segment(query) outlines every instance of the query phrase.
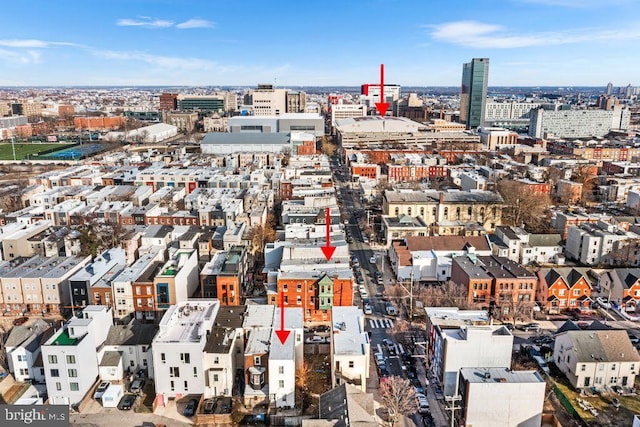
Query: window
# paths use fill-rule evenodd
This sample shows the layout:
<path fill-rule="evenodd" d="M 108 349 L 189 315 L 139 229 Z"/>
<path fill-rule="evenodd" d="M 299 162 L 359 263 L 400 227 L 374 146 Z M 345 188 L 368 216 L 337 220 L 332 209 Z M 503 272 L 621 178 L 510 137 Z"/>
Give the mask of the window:
<path fill-rule="evenodd" d="M 70 384 L 69 382 L 70 390 L 71 391 L 79 391 L 79 384 L 76 382 L 71 382 Z"/>
<path fill-rule="evenodd" d="M 50 376 L 53 377 L 59 377 L 59 370 L 57 369 L 51 369 L 50 372 Z"/>
<path fill-rule="evenodd" d="M 162 363 L 166 363 L 165 353 L 161 353 L 160 355 L 161 357 L 161 361 Z"/>
<path fill-rule="evenodd" d="M 616 364 L 612 364 L 611 369 L 613 371 L 617 370 L 616 369 Z"/>
<path fill-rule="evenodd" d="M 56 389 L 57 391 L 61 391 L 61 384 L 60 382 L 56 382 Z"/>
<path fill-rule="evenodd" d="M 55 355 L 49 355 L 48 358 L 48 362 L 52 364 L 57 364 L 57 356 Z"/>
<path fill-rule="evenodd" d="M 219 377 L 218 374 L 214 374 L 213 377 L 214 382 L 218 382 L 219 381 Z"/>
<path fill-rule="evenodd" d="M 197 369 L 197 367 L 194 367 L 193 370 L 193 376 L 196 377 L 198 376 Z"/>
<path fill-rule="evenodd" d="M 261 358 L 259 356 L 255 356 L 254 359 L 254 365 L 258 366 L 261 365 Z"/>
<path fill-rule="evenodd" d="M 187 390 L 188 390 L 188 381 L 185 380 L 184 383 L 184 389 Z"/>
<path fill-rule="evenodd" d="M 67 355 L 66 358 L 67 363 L 70 364 L 75 364 L 76 362 L 75 355 Z"/>
<path fill-rule="evenodd" d="M 173 391 L 175 390 L 174 382 L 172 379 L 170 382 L 170 390 Z"/>
<path fill-rule="evenodd" d="M 284 365 L 283 367 L 282 365 L 278 367 L 278 370 L 279 374 L 284 374 Z"/>
<path fill-rule="evenodd" d="M 586 369 L 586 366 L 587 365 L 583 364 L 581 366 L 581 370 L 583 373 Z"/>
<path fill-rule="evenodd" d="M 576 289 L 573 291 L 573 295 L 575 296 L 579 296 L 580 294 L 580 289 Z"/>
<path fill-rule="evenodd" d="M 68 376 L 71 378 L 76 378 L 77 376 L 77 370 L 75 369 L 68 369 Z"/>
<path fill-rule="evenodd" d="M 219 364 L 219 358 L 217 355 L 214 359 L 214 364 Z"/>
<path fill-rule="evenodd" d="M 279 388 L 284 388 L 284 380 L 279 380 Z"/>
<path fill-rule="evenodd" d="M 350 367 L 348 368 L 353 368 L 354 366 L 354 361 L 349 361 L 348 366 Z"/>
<path fill-rule="evenodd" d="M 190 362 L 190 353 L 180 353 L 180 358 L 183 363 L 189 364 Z"/>
<path fill-rule="evenodd" d="M 618 382 L 618 377 L 611 377 L 610 379 L 610 383 L 615 384 Z"/>
<path fill-rule="evenodd" d="M 180 375 L 179 371 L 179 367 L 170 367 L 170 377 L 179 377 Z"/>
<path fill-rule="evenodd" d="M 448 220 L 448 207 L 445 207 L 444 209 L 443 218 L 446 220 Z"/>

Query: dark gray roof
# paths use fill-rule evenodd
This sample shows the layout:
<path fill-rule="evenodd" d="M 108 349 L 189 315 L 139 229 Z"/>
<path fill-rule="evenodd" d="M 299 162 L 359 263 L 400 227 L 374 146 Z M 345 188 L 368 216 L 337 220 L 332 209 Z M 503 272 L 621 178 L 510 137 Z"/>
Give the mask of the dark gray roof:
<path fill-rule="evenodd" d="M 101 360 L 99 366 L 118 366 L 120 362 L 121 358 L 122 352 L 116 351 L 105 351 Z"/>
<path fill-rule="evenodd" d="M 158 325 L 142 323 L 136 320 L 134 320 L 126 325 L 114 325 L 110 327 L 108 335 L 105 342 L 105 345 L 117 346 L 118 345 L 151 345 L 152 341 L 158 330 Z"/>
<path fill-rule="evenodd" d="M 23 345 L 23 344 L 28 346 L 34 342 L 38 343 L 42 340 L 37 338 L 52 326 L 42 319 L 37 318 L 33 324 L 17 326 L 13 327 L 5 343 L 5 347 L 17 347 Z"/>
<path fill-rule="evenodd" d="M 244 304 L 239 306 L 220 306 L 218 313 L 214 322 L 214 326 L 218 327 L 229 328 L 241 328 L 243 324 L 244 318 L 244 314 L 246 310 L 246 306 Z"/>
<path fill-rule="evenodd" d="M 578 363 L 589 363 L 598 361 L 609 362 L 640 362 L 640 357 L 637 351 L 631 343 L 628 335 L 625 330 L 610 330 L 588 331 L 568 331 L 564 333 L 568 335 L 572 342 L 575 355 Z"/>
<path fill-rule="evenodd" d="M 562 246 L 562 236 L 559 234 L 531 234 L 529 237 L 529 245 L 533 247 L 548 246 Z"/>
<path fill-rule="evenodd" d="M 211 133 L 207 133 L 201 142 L 202 145 L 207 144 L 223 145 L 250 144 L 267 144 L 282 145 L 289 144 L 290 140 L 290 133 L 280 132 L 267 133 L 263 132 L 249 133 L 229 133 L 213 132 Z"/>
<path fill-rule="evenodd" d="M 377 426 L 374 415 L 373 395 L 362 391 L 353 385 L 345 383 L 320 395 L 319 408 L 319 418 L 327 420 L 336 420 L 335 427 L 345 427 L 350 425 L 367 426 Z"/>
<path fill-rule="evenodd" d="M 234 342 L 234 337 L 236 330 L 231 328 L 213 327 L 211 333 L 207 339 L 207 341 L 204 350 L 205 352 L 215 354 L 228 354 Z"/>

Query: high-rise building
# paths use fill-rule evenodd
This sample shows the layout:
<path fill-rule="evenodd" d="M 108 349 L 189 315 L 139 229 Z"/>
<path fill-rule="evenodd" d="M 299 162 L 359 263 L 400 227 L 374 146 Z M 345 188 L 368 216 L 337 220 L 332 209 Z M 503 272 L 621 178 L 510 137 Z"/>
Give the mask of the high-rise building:
<path fill-rule="evenodd" d="M 613 93 L 613 86 L 612 82 L 609 82 L 607 85 L 606 94 L 608 95 L 612 95 Z"/>
<path fill-rule="evenodd" d="M 467 129 L 476 128 L 484 125 L 486 99 L 487 95 L 489 64 L 489 58 L 473 58 L 471 62 L 463 64 L 462 80 L 460 104 L 460 121 L 466 125 Z"/>

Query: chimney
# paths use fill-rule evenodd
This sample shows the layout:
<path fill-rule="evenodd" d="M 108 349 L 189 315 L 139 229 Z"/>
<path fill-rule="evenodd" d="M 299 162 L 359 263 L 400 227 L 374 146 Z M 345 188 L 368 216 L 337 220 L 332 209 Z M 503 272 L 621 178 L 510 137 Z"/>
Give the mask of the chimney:
<path fill-rule="evenodd" d="M 441 191 L 439 193 L 439 203 L 443 203 L 444 201 L 444 193 L 445 192 Z"/>

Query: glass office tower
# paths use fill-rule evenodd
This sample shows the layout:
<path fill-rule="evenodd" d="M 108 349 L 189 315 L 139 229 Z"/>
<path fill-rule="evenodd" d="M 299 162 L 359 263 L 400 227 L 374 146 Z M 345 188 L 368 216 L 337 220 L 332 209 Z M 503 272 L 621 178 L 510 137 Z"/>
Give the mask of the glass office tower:
<path fill-rule="evenodd" d="M 467 129 L 473 129 L 484 125 L 488 80 L 489 64 L 489 58 L 473 58 L 471 62 L 463 64 L 462 81 L 460 104 L 460 122 L 466 125 Z"/>

